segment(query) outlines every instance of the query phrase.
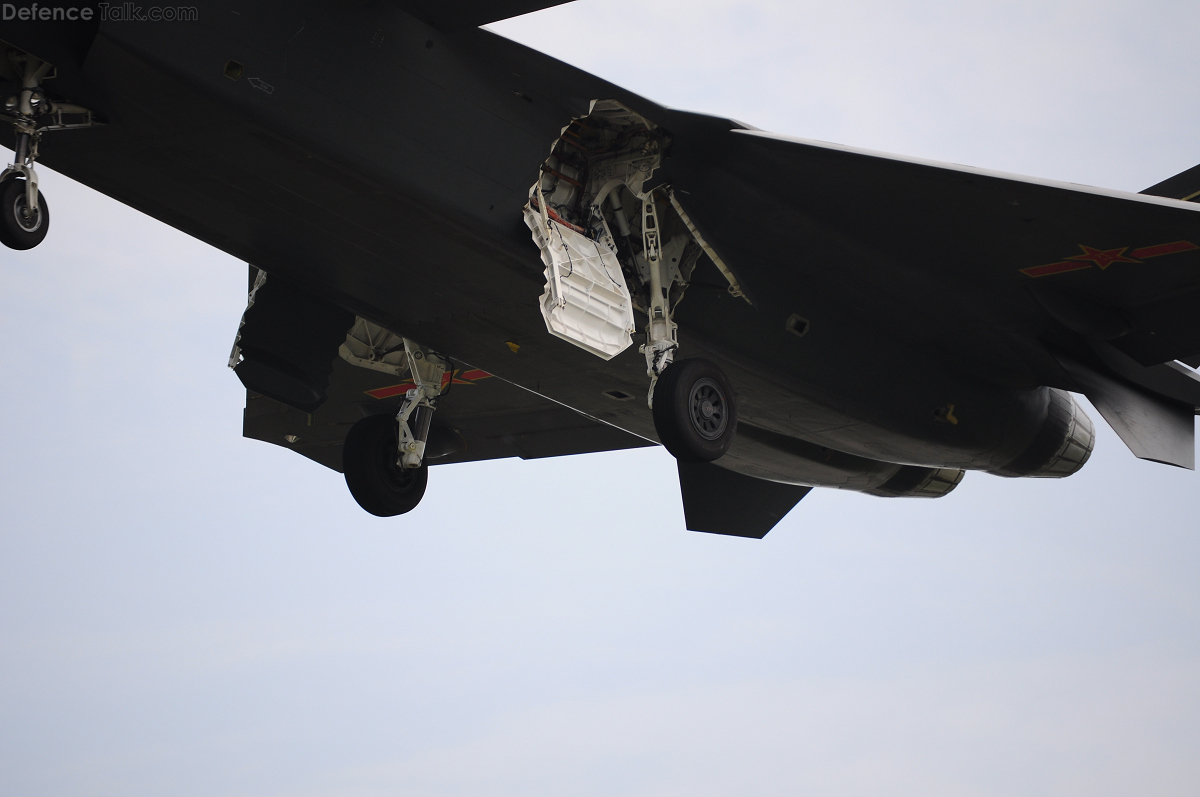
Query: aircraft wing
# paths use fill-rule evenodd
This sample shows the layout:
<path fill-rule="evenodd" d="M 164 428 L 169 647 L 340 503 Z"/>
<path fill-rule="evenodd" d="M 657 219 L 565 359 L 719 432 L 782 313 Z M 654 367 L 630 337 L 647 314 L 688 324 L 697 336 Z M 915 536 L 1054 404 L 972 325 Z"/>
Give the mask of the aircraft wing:
<path fill-rule="evenodd" d="M 874 283 L 913 296 L 917 306 L 969 309 L 977 320 L 1011 329 L 1040 330 L 1049 318 L 1068 319 L 1068 325 L 1105 340 L 1145 366 L 1200 356 L 1200 244 L 1200 205 L 1161 197 L 1127 193 L 880 154 L 820 142 L 783 138 L 752 130 L 731 130 L 723 146 L 704 148 L 710 167 L 675 171 L 675 188 L 687 190 L 679 199 L 690 209 L 694 204 L 708 236 L 739 274 L 748 291 L 765 294 L 774 275 L 764 264 L 778 263 L 781 250 L 798 260 L 787 267 L 860 272 L 864 291 Z M 727 207 L 720 198 L 751 193 L 762 202 Z M 1064 296 L 1071 308 L 1048 308 L 1042 293 Z"/>
<path fill-rule="evenodd" d="M 762 312 L 788 313 L 777 298 L 799 296 L 818 313 L 821 296 L 836 297 L 869 320 L 872 307 L 910 307 L 909 320 L 893 334 L 916 345 L 948 352 L 969 371 L 1010 384 L 1047 384 L 1086 394 L 1139 457 L 1190 468 L 1191 416 L 1200 406 L 1200 376 L 1176 361 L 1200 366 L 1200 206 L 1181 198 L 1200 190 L 1200 177 L 1191 170 L 1162 184 L 1174 198 L 1122 192 L 875 153 L 821 142 L 785 138 L 690 114 L 679 114 L 674 125 L 698 135 L 677 135 L 670 175 L 677 198 Z"/>
<path fill-rule="evenodd" d="M 572 0 L 393 0 L 400 8 L 442 30 L 448 31 L 479 26 L 570 2 Z"/>
<path fill-rule="evenodd" d="M 657 444 L 592 418 L 480 371 L 458 366 L 451 386 L 439 401 L 436 422 L 430 434 L 430 464 L 435 465 L 511 457 L 528 459 L 644 447 Z M 342 471 L 342 444 L 348 430 L 360 419 L 373 414 L 395 413 L 411 383 L 405 378 L 353 366 L 339 358 L 333 365 L 326 401 L 312 414 L 248 390 L 243 435 L 288 448 L 334 470 Z"/>

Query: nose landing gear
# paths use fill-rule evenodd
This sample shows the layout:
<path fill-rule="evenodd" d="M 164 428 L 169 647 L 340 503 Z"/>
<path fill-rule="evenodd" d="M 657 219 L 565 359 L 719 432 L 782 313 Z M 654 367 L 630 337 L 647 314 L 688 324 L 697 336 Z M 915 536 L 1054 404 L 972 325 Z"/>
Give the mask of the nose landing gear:
<path fill-rule="evenodd" d="M 49 207 L 37 187 L 36 179 L 32 180 L 27 179 L 4 179 L 0 183 L 0 243 L 14 250 L 28 250 L 40 244 L 47 234 L 49 225 Z"/>
<path fill-rule="evenodd" d="M 17 250 L 32 249 L 44 240 L 48 232 L 50 217 L 47 203 L 38 189 L 38 180 L 35 168 L 41 134 L 48 131 L 91 127 L 101 124 L 88 109 L 72 104 L 49 100 L 41 84 L 55 75 L 52 65 L 34 57 L 17 51 L 9 51 L 6 56 L 22 77 L 22 87 L 19 94 L 7 98 L 0 110 L 0 121 L 10 122 L 13 126 L 15 139 L 14 162 L 0 173 L 0 243 Z"/>

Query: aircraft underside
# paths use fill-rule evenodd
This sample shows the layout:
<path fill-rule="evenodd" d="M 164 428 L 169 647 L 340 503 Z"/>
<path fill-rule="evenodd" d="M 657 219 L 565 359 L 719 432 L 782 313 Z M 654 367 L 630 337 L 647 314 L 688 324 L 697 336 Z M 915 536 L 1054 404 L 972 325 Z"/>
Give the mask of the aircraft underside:
<path fill-rule="evenodd" d="M 406 513 L 419 503 L 431 465 L 504 457 L 544 457 L 662 444 L 677 458 L 689 528 L 760 538 L 814 486 L 892 497 L 941 497 L 973 469 L 1011 477 L 1062 478 L 1085 465 L 1095 440 L 1093 424 L 1071 393 L 1084 393 L 1139 457 L 1192 468 L 1192 419 L 1200 402 L 1200 314 L 1200 215 L 1181 199 L 1198 176 L 1158 187 L 1163 200 L 946 167 L 771 136 L 732 121 L 670 110 L 474 26 L 546 3 L 472 9 L 461 19 L 416 3 L 312 2 L 203 5 L 196 21 L 167 28 L 110 21 L 89 26 L 20 24 L 0 30 L 0 96 L 14 162 L 0 179 L 0 240 L 15 250 L 33 248 L 48 234 L 49 205 L 36 186 L 38 161 L 250 263 L 247 308 L 234 335 L 230 365 L 247 388 L 245 435 L 284 446 L 340 472 L 363 509 L 384 516 Z"/>

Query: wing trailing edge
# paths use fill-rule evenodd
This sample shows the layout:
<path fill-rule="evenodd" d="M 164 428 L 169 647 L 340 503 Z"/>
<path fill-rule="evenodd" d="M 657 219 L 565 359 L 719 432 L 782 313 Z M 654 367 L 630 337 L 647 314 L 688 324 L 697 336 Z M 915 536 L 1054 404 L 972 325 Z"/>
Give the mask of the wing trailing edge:
<path fill-rule="evenodd" d="M 443 31 L 452 31 L 476 27 L 567 3 L 573 0 L 392 0 L 395 4 L 414 16 Z"/>

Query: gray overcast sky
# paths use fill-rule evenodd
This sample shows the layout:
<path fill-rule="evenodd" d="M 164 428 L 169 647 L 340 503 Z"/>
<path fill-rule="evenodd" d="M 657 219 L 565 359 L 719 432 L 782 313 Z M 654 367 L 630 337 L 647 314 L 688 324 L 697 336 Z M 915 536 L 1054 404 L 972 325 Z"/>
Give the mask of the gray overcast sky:
<path fill-rule="evenodd" d="M 763 543 L 685 533 L 671 458 L 659 449 L 535 462 L 509 461 L 435 469 L 425 503 L 406 518 L 380 522 L 357 509 L 339 476 L 280 449 L 240 438 L 241 387 L 224 364 L 244 301 L 245 265 L 52 173 L 42 173 L 55 224 L 47 243 L 28 255 L 0 251 L 0 633 L 0 793 L 16 795 L 630 795 L 1193 795 L 1200 780 L 1200 476 L 1135 460 L 1102 423 L 1096 456 L 1082 473 L 1063 482 L 1003 480 L 973 473 L 946 500 L 901 502 L 830 492 L 813 493 Z M 492 27 L 667 104 L 736 117 L 775 132 L 1133 191 L 1200 162 L 1200 63 L 1193 54 L 1200 9 L 1194 2 L 777 2 L 585 0 Z"/>

